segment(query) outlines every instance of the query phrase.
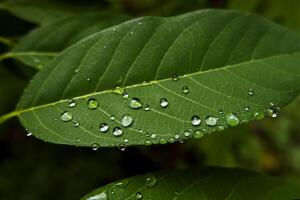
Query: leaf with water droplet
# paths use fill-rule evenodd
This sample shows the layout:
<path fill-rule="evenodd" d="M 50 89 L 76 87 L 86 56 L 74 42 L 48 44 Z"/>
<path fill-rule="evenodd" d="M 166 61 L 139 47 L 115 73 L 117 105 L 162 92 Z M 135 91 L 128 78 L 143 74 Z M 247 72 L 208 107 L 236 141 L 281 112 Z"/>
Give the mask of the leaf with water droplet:
<path fill-rule="evenodd" d="M 194 137 L 195 130 L 202 130 L 204 136 L 217 131 L 219 126 L 228 128 L 224 114 L 225 113 L 236 113 L 241 122 L 254 120 L 254 112 L 267 112 L 272 101 L 276 106 L 282 107 L 298 96 L 300 83 L 299 74 L 300 36 L 257 16 L 237 11 L 205 10 L 167 18 L 147 17 L 129 21 L 104 30 L 76 43 L 51 60 L 33 79 L 24 92 L 16 111 L 0 118 L 3 121 L 13 116 L 19 116 L 21 123 L 37 137 L 55 143 L 75 145 L 77 137 L 81 141 L 79 145 L 86 146 L 96 143 L 103 147 L 118 146 L 123 143 L 125 138 L 130 140 L 128 145 L 139 145 L 156 144 L 162 139 L 169 142 Z M 55 121 L 65 110 L 69 110 L 81 124 L 75 129 L 71 123 L 63 123 L 59 120 Z M 126 113 L 134 118 L 134 122 L 129 127 L 123 128 L 121 119 Z M 130 94 L 130 98 L 125 98 L 112 92 L 118 85 Z M 110 128 L 109 134 L 100 134 L 99 125 L 104 122 L 108 123 Z M 193 115 L 200 116 L 203 122 L 196 127 L 190 122 Z M 91 109 L 87 105 L 88 99 L 95 99 L 100 103 Z M 122 127 L 122 135 L 118 137 L 112 134 L 115 127 Z M 68 99 L 74 99 L 77 104 L 73 109 L 68 107 Z M 155 140 L 143 133 L 156 133 Z M 182 89 L 186 85 L 191 92 L 184 94 Z M 178 81 L 172 81 L 172 74 L 178 75 Z M 190 134 L 187 138 L 183 134 L 187 129 Z M 149 105 L 151 109 L 145 112 L 145 105 Z M 255 95 L 249 95 L 249 89 L 253 90 Z M 274 41 L 281 41 L 281 45 L 275 45 Z M 247 105 L 251 110 L 244 112 Z M 114 116 L 114 120 L 109 120 L 110 116 Z M 86 78 L 92 79 L 88 84 Z M 78 74 L 73 72 L 79 68 Z M 181 135 L 178 139 L 175 134 Z M 219 113 L 220 108 L 224 113 Z M 143 25 L 137 25 L 140 21 Z"/>
<path fill-rule="evenodd" d="M 293 182 L 284 180 L 267 175 L 264 175 L 256 172 L 235 168 L 209 167 L 202 168 L 190 168 L 182 170 L 162 171 L 144 174 L 136 176 L 103 186 L 84 196 L 81 200 L 95 200 L 100 195 L 109 191 L 114 191 L 107 194 L 109 200 L 132 199 L 153 199 L 157 200 L 180 199 L 186 200 L 201 199 L 287 199 L 299 199 L 300 195 L 299 185 Z M 120 188 L 119 184 L 125 182 L 127 186 Z M 216 186 L 220 186 L 221 188 L 216 188 Z"/>

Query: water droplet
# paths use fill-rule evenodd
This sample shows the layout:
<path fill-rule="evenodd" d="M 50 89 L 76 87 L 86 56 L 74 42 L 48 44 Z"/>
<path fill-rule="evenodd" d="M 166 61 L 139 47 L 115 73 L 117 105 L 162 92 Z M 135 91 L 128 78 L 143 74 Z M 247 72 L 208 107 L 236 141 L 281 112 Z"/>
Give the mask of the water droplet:
<path fill-rule="evenodd" d="M 135 195 L 135 198 L 138 199 L 142 199 L 143 197 L 142 193 L 141 192 L 137 192 Z"/>
<path fill-rule="evenodd" d="M 261 120 L 265 118 L 265 114 L 262 112 L 255 112 L 254 115 L 254 119 L 257 120 Z"/>
<path fill-rule="evenodd" d="M 124 92 L 122 95 L 123 98 L 126 99 L 130 96 L 129 95 L 127 92 Z"/>
<path fill-rule="evenodd" d="M 154 133 L 153 133 L 149 136 L 153 139 L 154 139 L 158 136 Z"/>
<path fill-rule="evenodd" d="M 124 143 L 128 143 L 130 141 L 128 139 L 124 139 Z"/>
<path fill-rule="evenodd" d="M 278 116 L 278 112 L 273 108 L 269 108 L 267 111 L 268 115 L 273 118 L 276 118 Z"/>
<path fill-rule="evenodd" d="M 254 94 L 254 90 L 250 88 L 248 91 L 248 94 L 251 96 L 255 95 Z"/>
<path fill-rule="evenodd" d="M 85 79 L 88 81 L 86 82 L 91 82 L 91 79 L 89 78 Z"/>
<path fill-rule="evenodd" d="M 116 29 L 116 28 L 112 28 L 112 29 L 115 33 Z"/>
<path fill-rule="evenodd" d="M 221 131 L 225 129 L 226 128 L 222 125 L 220 125 L 217 127 L 217 131 Z"/>
<path fill-rule="evenodd" d="M 118 86 L 114 88 L 112 92 L 115 94 L 122 95 L 123 95 L 124 91 L 125 93 L 125 88 L 123 88 Z"/>
<path fill-rule="evenodd" d="M 172 77 L 173 82 L 174 81 L 178 81 L 178 75 L 177 74 L 173 74 Z"/>
<path fill-rule="evenodd" d="M 239 125 L 240 121 L 239 119 L 235 114 L 231 113 L 227 113 L 225 117 L 226 123 L 230 126 L 235 126 Z"/>
<path fill-rule="evenodd" d="M 204 133 L 200 130 L 196 130 L 193 134 L 193 138 L 200 138 L 204 136 Z"/>
<path fill-rule="evenodd" d="M 144 146 L 148 146 L 152 145 L 152 142 L 149 140 L 145 140 L 144 144 L 146 145 Z"/>
<path fill-rule="evenodd" d="M 111 121 L 114 121 L 115 119 L 114 115 L 111 115 L 110 118 Z"/>
<path fill-rule="evenodd" d="M 133 35 L 135 33 L 131 31 L 130 34 Z"/>
<path fill-rule="evenodd" d="M 126 114 L 125 116 L 124 114 L 121 120 L 121 122 L 122 126 L 127 127 L 131 126 L 133 122 L 133 117 L 131 117 L 131 116 Z"/>
<path fill-rule="evenodd" d="M 74 99 L 70 99 L 69 101 L 68 99 L 68 107 L 70 108 L 74 108 L 77 104 L 75 100 Z"/>
<path fill-rule="evenodd" d="M 124 181 L 116 183 L 115 186 L 123 189 L 126 189 L 128 185 L 128 181 L 126 180 L 124 180 Z"/>
<path fill-rule="evenodd" d="M 119 127 L 115 127 L 113 130 L 113 135 L 117 137 L 122 136 L 123 132 L 123 130 Z"/>
<path fill-rule="evenodd" d="M 28 136 L 28 137 L 32 135 L 32 133 L 31 132 L 27 132 L 26 136 Z"/>
<path fill-rule="evenodd" d="M 144 107 L 145 112 L 146 111 L 149 111 L 150 109 L 150 107 L 147 103 Z"/>
<path fill-rule="evenodd" d="M 272 107 L 274 107 L 276 105 L 272 102 L 271 102 L 268 104 Z"/>
<path fill-rule="evenodd" d="M 107 123 L 101 123 L 99 128 L 100 132 L 104 133 L 108 131 L 109 129 L 109 127 Z"/>
<path fill-rule="evenodd" d="M 188 137 L 192 134 L 188 131 L 184 131 L 183 135 L 186 137 Z"/>
<path fill-rule="evenodd" d="M 74 127 L 78 127 L 79 126 L 79 122 L 77 121 L 73 121 L 73 125 Z"/>
<path fill-rule="evenodd" d="M 138 109 L 142 107 L 143 105 L 140 100 L 139 98 L 132 98 L 129 103 L 129 107 L 133 109 Z"/>
<path fill-rule="evenodd" d="M 155 185 L 156 187 L 157 181 L 156 177 L 152 175 L 152 176 L 147 177 L 145 181 L 145 186 L 148 188 L 153 188 Z"/>
<path fill-rule="evenodd" d="M 100 144 L 94 143 L 91 145 L 92 150 L 96 151 L 97 150 L 98 150 L 100 146 L 98 145 Z"/>
<path fill-rule="evenodd" d="M 221 108 L 219 111 L 219 114 L 223 114 L 224 112 Z"/>
<path fill-rule="evenodd" d="M 125 151 L 127 147 L 125 144 L 121 144 L 117 147 L 120 149 L 118 150 Z"/>
<path fill-rule="evenodd" d="M 76 73 L 80 72 L 79 71 L 79 68 L 78 68 L 73 71 Z"/>
<path fill-rule="evenodd" d="M 108 196 L 106 192 L 104 191 L 105 192 L 101 192 L 101 193 L 94 196 L 92 196 L 86 199 L 89 200 L 108 200 Z"/>
<path fill-rule="evenodd" d="M 218 121 L 218 118 L 212 116 L 208 116 L 205 121 L 206 125 L 213 127 L 217 125 Z"/>
<path fill-rule="evenodd" d="M 189 92 L 190 91 L 188 86 L 183 86 L 182 90 L 183 94 L 188 94 Z"/>
<path fill-rule="evenodd" d="M 169 103 L 167 99 L 166 98 L 162 98 L 160 101 L 160 105 L 162 108 L 166 108 L 167 107 Z"/>
<path fill-rule="evenodd" d="M 163 138 L 162 137 L 159 141 L 160 144 L 166 144 L 167 142 L 167 140 Z"/>
<path fill-rule="evenodd" d="M 97 109 L 99 105 L 99 104 L 98 100 L 97 100 L 93 98 L 91 100 L 90 98 L 87 102 L 87 104 L 88 108 L 94 110 L 92 109 Z"/>
<path fill-rule="evenodd" d="M 74 116 L 73 115 L 73 114 L 67 111 L 66 111 L 62 113 L 60 117 L 61 120 L 65 122 L 68 122 L 72 120 Z"/>
<path fill-rule="evenodd" d="M 142 25 L 142 23 L 140 22 L 138 22 L 138 25 Z"/>
<path fill-rule="evenodd" d="M 197 126 L 199 126 L 201 123 L 201 119 L 197 116 L 193 116 L 191 120 L 192 125 Z"/>
<path fill-rule="evenodd" d="M 250 111 L 250 107 L 247 106 L 243 109 L 246 111 Z"/>

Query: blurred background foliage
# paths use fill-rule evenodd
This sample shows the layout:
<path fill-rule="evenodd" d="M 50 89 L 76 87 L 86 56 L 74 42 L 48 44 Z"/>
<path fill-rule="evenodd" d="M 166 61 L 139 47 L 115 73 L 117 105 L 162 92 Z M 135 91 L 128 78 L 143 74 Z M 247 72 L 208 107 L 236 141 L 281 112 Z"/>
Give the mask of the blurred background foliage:
<path fill-rule="evenodd" d="M 286 178 L 300 180 L 300 114 L 300 97 L 282 110 L 280 116 L 276 119 L 266 119 L 213 134 L 200 140 L 192 140 L 182 143 L 148 147 L 129 147 L 124 151 L 114 148 L 107 148 L 94 151 L 90 149 L 50 144 L 31 137 L 26 136 L 26 132 L 15 119 L 0 127 L 0 199 L 20 199 L 24 200 L 45 199 L 78 199 L 91 190 L 106 183 L 137 174 L 156 170 L 182 168 L 203 165 L 213 165 L 239 167 L 243 167 Z M 296 31 L 300 31 L 300 1 L 294 0 L 187 0 L 94 0 L 87 1 L 83 0 L 0 0 L 0 55 L 10 50 L 19 40 L 36 27 L 65 17 L 87 13 L 110 13 L 125 14 L 135 17 L 147 15 L 169 16 L 200 9 L 211 8 L 236 9 L 254 12 Z M 0 115 L 13 110 L 26 84 L 34 74 L 34 70 L 27 67 L 13 60 L 5 60 L 0 62 Z"/>

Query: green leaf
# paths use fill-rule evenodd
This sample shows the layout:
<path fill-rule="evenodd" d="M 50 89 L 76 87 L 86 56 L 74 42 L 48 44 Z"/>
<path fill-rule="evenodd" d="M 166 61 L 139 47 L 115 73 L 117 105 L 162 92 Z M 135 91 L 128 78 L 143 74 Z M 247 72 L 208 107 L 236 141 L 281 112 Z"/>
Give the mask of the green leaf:
<path fill-rule="evenodd" d="M 22 39 L 20 43 L 16 45 L 12 52 L 2 55 L 2 59 L 10 58 L 14 58 L 26 64 L 35 68 L 40 69 L 50 60 L 63 50 L 69 46 L 90 35 L 104 29 L 120 23 L 130 18 L 125 16 L 106 14 L 88 14 L 86 15 L 81 15 L 64 19 L 51 23 L 42 26 L 36 29 L 24 38 Z"/>
<path fill-rule="evenodd" d="M 244 200 L 255 200 L 291 199 L 296 199 L 300 198 L 300 189 L 298 185 L 276 178 L 258 173 L 240 169 L 235 169 L 215 167 L 208 167 L 204 168 L 196 168 L 174 171 L 155 172 L 137 176 L 106 185 L 98 189 L 83 197 L 82 200 L 95 200 L 134 199 L 145 199 L 149 198 L 157 200 L 180 199 L 209 199 Z"/>
<path fill-rule="evenodd" d="M 42 0 L 44 1 L 36 0 L 8 0 L 0 3 L 0 9 L 8 11 L 14 15 L 18 17 L 27 21 L 39 24 L 44 24 L 56 21 L 56 20 L 84 13 L 97 12 L 101 11 L 101 8 L 103 8 L 100 3 L 98 3 L 95 1 L 88 3 L 77 1 L 76 2 L 72 1 L 65 1 L 63 2 L 59 0 Z"/>
<path fill-rule="evenodd" d="M 110 146 L 143 145 L 180 141 L 193 137 L 198 138 L 207 134 L 256 119 L 262 119 L 265 112 L 276 118 L 279 109 L 297 96 L 300 90 L 300 37 L 296 34 L 255 15 L 235 11 L 205 10 L 169 18 L 147 17 L 129 21 L 102 31 L 81 41 L 63 52 L 49 63 L 37 74 L 24 92 L 16 111 L 0 118 L 2 122 L 11 117 L 18 116 L 22 124 L 37 137 L 46 141 L 62 144 L 103 147 Z M 192 116 L 199 116 L 201 123 L 195 118 L 192 126 Z M 102 123 L 102 132 L 99 130 Z"/>

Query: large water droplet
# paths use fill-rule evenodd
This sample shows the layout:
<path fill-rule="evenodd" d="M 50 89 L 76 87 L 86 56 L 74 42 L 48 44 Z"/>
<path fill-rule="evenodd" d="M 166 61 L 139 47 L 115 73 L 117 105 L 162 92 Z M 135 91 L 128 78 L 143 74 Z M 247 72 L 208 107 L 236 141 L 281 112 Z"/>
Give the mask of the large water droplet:
<path fill-rule="evenodd" d="M 239 125 L 240 121 L 239 119 L 235 114 L 231 113 L 227 113 L 225 117 L 226 123 L 230 126 L 235 126 Z"/>
<path fill-rule="evenodd" d="M 100 132 L 104 133 L 108 131 L 109 129 L 109 127 L 107 123 L 101 123 L 99 128 Z"/>
<path fill-rule="evenodd" d="M 206 125 L 213 127 L 217 125 L 218 121 L 218 118 L 217 117 L 209 116 L 208 116 L 205 121 Z"/>
<path fill-rule="evenodd" d="M 123 132 L 123 130 L 119 127 L 115 127 L 113 130 L 113 135 L 117 137 L 122 136 Z"/>
<path fill-rule="evenodd" d="M 251 96 L 255 95 L 254 94 L 254 90 L 250 88 L 248 91 L 248 94 Z"/>
<path fill-rule="evenodd" d="M 257 120 L 261 120 L 265 118 L 265 116 L 264 112 L 255 112 L 254 115 L 254 119 Z"/>
<path fill-rule="evenodd" d="M 121 122 L 122 126 L 127 127 L 131 126 L 133 122 L 133 117 L 131 117 L 131 116 L 126 114 L 125 116 L 124 114 L 121 120 Z"/>
<path fill-rule="evenodd" d="M 154 176 L 150 176 L 146 178 L 145 182 L 145 186 L 148 188 L 152 188 L 156 185 L 157 181 L 156 177 Z"/>
<path fill-rule="evenodd" d="M 74 116 L 73 115 L 71 112 L 67 111 L 66 111 L 62 113 L 60 117 L 61 120 L 65 122 L 68 122 L 72 120 Z"/>
<path fill-rule="evenodd" d="M 69 101 L 68 99 L 68 106 L 69 108 L 73 108 L 76 107 L 77 104 L 75 100 L 74 99 L 70 99 Z"/>
<path fill-rule="evenodd" d="M 129 107 L 133 109 L 138 109 L 142 107 L 143 105 L 139 98 L 132 98 L 129 103 Z"/>
<path fill-rule="evenodd" d="M 93 143 L 91 146 L 92 150 L 96 151 L 97 150 L 99 149 L 100 145 L 96 143 Z"/>
<path fill-rule="evenodd" d="M 135 195 L 135 198 L 138 199 L 142 199 L 143 197 L 142 193 L 141 192 L 137 192 Z"/>
<path fill-rule="evenodd" d="M 278 116 L 278 112 L 273 108 L 269 108 L 267 111 L 268 115 L 273 118 L 276 118 Z"/>
<path fill-rule="evenodd" d="M 160 105 L 162 108 L 166 108 L 167 107 L 169 103 L 167 99 L 166 98 L 162 98 L 160 101 Z"/>
<path fill-rule="evenodd" d="M 183 86 L 182 90 L 183 94 L 188 94 L 190 91 L 188 86 Z"/>
<path fill-rule="evenodd" d="M 94 110 L 92 109 L 97 109 L 99 105 L 99 104 L 98 100 L 97 100 L 93 98 L 92 98 L 88 100 L 87 103 L 88 108 Z"/>
<path fill-rule="evenodd" d="M 197 116 L 193 116 L 191 120 L 192 125 L 197 126 L 199 126 L 201 123 L 201 119 Z"/>

